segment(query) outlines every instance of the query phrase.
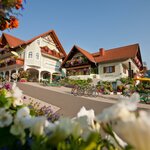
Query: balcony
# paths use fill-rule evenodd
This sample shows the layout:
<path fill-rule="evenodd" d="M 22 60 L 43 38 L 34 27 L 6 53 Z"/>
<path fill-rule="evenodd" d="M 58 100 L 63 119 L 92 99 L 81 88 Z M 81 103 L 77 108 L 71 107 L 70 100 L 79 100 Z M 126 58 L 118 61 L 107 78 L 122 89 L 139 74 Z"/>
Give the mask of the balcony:
<path fill-rule="evenodd" d="M 19 66 L 17 65 L 22 66 L 24 63 L 24 59 L 20 58 L 15 58 L 17 59 L 11 59 L 7 62 L 7 66 L 14 65 L 16 65 Z"/>
<path fill-rule="evenodd" d="M 14 68 L 19 67 L 24 65 L 24 59 L 20 58 L 11 58 L 3 60 L 0 62 L 0 71 L 8 69 L 7 70 Z"/>
<path fill-rule="evenodd" d="M 6 53 L 2 54 L 0 54 L 0 59 L 4 59 L 9 57 L 13 55 L 9 52 Z"/>
<path fill-rule="evenodd" d="M 24 59 L 20 58 L 17 58 L 16 61 L 16 65 L 22 65 L 20 66 L 24 65 Z"/>
<path fill-rule="evenodd" d="M 73 59 L 66 61 L 65 66 L 66 68 L 71 67 L 79 66 L 88 65 L 89 64 L 89 60 L 88 62 L 87 58 L 83 58 L 79 59 Z"/>
<path fill-rule="evenodd" d="M 42 47 L 41 48 L 41 52 L 43 55 L 57 59 L 61 59 L 65 56 L 63 54 L 55 51 L 56 50 L 51 50 L 46 46 Z"/>

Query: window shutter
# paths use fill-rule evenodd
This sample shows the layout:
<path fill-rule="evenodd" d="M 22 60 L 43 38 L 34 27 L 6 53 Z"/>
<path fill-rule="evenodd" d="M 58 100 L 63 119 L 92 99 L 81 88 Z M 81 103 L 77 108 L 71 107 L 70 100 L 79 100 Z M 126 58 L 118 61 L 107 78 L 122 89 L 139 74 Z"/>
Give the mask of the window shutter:
<path fill-rule="evenodd" d="M 112 66 L 112 72 L 115 72 L 115 66 Z"/>
<path fill-rule="evenodd" d="M 106 73 L 106 67 L 103 67 L 103 73 Z"/>

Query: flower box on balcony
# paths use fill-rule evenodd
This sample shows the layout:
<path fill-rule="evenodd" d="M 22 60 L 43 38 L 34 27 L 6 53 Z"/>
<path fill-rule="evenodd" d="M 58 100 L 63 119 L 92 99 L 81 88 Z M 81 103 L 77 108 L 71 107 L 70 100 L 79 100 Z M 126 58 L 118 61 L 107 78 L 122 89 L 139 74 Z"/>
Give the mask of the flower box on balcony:
<path fill-rule="evenodd" d="M 53 56 L 56 56 L 56 51 L 53 50 L 52 53 Z"/>
<path fill-rule="evenodd" d="M 21 65 L 25 64 L 24 63 L 23 59 L 19 58 L 16 59 L 16 64 Z"/>
<path fill-rule="evenodd" d="M 51 49 L 50 51 L 49 49 L 48 54 L 52 55 L 53 54 Z"/>
<path fill-rule="evenodd" d="M 60 56 L 58 52 L 56 52 L 56 57 L 60 58 Z"/>

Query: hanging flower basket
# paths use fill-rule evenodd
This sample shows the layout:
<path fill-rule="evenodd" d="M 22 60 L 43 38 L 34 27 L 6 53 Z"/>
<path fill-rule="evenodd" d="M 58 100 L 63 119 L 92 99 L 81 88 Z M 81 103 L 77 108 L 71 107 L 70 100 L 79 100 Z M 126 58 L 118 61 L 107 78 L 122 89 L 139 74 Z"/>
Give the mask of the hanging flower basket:
<path fill-rule="evenodd" d="M 50 50 L 49 49 L 48 54 L 52 55 L 52 50 Z"/>

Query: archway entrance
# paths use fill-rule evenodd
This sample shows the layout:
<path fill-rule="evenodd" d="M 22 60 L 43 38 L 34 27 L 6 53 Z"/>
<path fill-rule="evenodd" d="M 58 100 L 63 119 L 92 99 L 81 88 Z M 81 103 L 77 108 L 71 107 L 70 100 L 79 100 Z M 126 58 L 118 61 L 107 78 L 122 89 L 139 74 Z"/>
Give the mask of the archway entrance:
<path fill-rule="evenodd" d="M 19 74 L 21 71 L 24 71 L 23 67 L 22 69 L 21 67 L 18 71 Z"/>
<path fill-rule="evenodd" d="M 51 73 L 47 71 L 43 71 L 42 70 L 41 75 L 42 80 L 45 80 L 46 79 L 50 81 L 51 75 Z"/>
<path fill-rule="evenodd" d="M 6 71 L 5 76 L 6 81 L 9 81 L 9 71 Z"/>
<path fill-rule="evenodd" d="M 60 80 L 62 76 L 61 73 L 56 73 L 58 72 L 52 74 L 52 82 L 56 82 Z"/>
<path fill-rule="evenodd" d="M 27 70 L 28 74 L 29 72 L 29 77 L 28 78 L 29 82 L 38 82 L 39 72 L 39 71 L 35 69 L 30 68 L 28 69 Z"/>

